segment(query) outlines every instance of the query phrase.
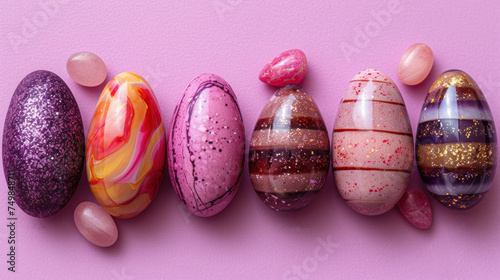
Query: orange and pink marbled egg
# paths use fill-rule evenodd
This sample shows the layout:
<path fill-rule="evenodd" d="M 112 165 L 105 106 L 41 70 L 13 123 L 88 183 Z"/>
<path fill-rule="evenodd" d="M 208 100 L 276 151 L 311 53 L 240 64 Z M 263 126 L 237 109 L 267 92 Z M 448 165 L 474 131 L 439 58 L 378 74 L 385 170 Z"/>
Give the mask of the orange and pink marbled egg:
<path fill-rule="evenodd" d="M 130 218 L 142 212 L 151 202 L 155 196 L 162 181 L 165 159 L 166 133 L 158 104 L 152 90 L 146 81 L 138 75 L 130 72 L 123 72 L 112 79 L 104 89 L 98 101 L 90 126 L 87 138 L 86 161 L 87 174 L 90 187 L 98 203 L 110 214 L 119 218 Z"/>

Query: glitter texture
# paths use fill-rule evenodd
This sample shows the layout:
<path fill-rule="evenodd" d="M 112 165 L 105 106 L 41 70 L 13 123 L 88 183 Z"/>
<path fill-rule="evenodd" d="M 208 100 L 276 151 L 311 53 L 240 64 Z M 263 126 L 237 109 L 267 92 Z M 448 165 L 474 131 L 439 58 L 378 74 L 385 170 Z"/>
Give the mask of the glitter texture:
<path fill-rule="evenodd" d="M 15 181 L 15 193 L 16 204 L 26 213 L 35 217 L 48 217 L 54 215 L 66 205 L 75 191 L 81 176 L 83 165 L 85 146 L 82 120 L 78 106 L 70 90 L 62 79 L 52 72 L 41 70 L 28 74 L 20 83 L 13 94 L 4 125 L 2 153 L 5 177 Z"/>
<path fill-rule="evenodd" d="M 419 120 L 417 132 L 416 151 L 417 163 L 421 178 L 426 184 L 432 196 L 445 206 L 457 209 L 469 209 L 478 204 L 489 189 L 495 173 L 497 162 L 497 142 L 494 121 L 486 99 L 473 79 L 467 73 L 457 70 L 450 70 L 440 75 L 433 84 L 424 102 Z"/>
<path fill-rule="evenodd" d="M 298 210 L 310 204 L 324 184 L 328 173 L 330 161 L 330 154 L 328 133 L 321 115 L 317 106 L 310 96 L 300 87 L 289 85 L 278 90 L 267 103 L 260 114 L 251 139 L 249 153 L 249 167 L 251 181 L 259 197 L 270 208 L 280 212 L 290 212 Z"/>

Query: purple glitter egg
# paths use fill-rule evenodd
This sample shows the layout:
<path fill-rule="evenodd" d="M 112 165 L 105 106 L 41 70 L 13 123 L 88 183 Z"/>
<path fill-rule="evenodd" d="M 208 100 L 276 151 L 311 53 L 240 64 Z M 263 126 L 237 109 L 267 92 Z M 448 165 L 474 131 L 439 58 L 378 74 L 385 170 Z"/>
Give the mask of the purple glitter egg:
<path fill-rule="evenodd" d="M 15 198 L 15 203 L 26 213 L 35 217 L 49 217 L 61 210 L 68 202 L 74 193 L 79 182 L 84 162 L 85 140 L 82 121 L 78 105 L 66 83 L 57 75 L 48 71 L 40 70 L 28 74 L 19 84 L 12 97 L 4 124 L 2 152 L 4 173 L 11 193 Z"/>

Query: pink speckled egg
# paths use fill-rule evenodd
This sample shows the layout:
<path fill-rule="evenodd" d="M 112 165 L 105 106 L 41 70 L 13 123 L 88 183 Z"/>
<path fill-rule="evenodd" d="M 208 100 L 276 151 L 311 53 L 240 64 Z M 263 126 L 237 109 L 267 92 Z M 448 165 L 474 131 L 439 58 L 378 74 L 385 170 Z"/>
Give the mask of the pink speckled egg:
<path fill-rule="evenodd" d="M 213 216 L 223 210 L 232 200 L 240 184 L 244 158 L 245 142 L 244 125 L 235 94 L 227 82 L 219 76 L 212 74 L 202 74 L 191 81 L 178 103 L 171 122 L 167 144 L 167 151 L 168 167 L 172 184 L 178 197 L 192 214 L 203 217 Z"/>
<path fill-rule="evenodd" d="M 414 155 L 412 131 L 404 101 L 397 87 L 391 79 L 381 72 L 373 69 L 367 69 L 356 74 L 347 87 L 337 113 L 334 126 L 332 146 L 332 163 L 336 185 L 342 197 L 351 208 L 364 215 L 377 215 L 386 212 L 395 206 L 405 191 L 409 182 Z"/>

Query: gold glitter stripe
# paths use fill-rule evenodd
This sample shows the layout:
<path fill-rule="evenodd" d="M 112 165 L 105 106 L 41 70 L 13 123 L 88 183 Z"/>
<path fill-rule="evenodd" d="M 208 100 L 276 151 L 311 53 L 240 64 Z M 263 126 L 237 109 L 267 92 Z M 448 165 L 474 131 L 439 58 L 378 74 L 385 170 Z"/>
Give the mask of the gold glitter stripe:
<path fill-rule="evenodd" d="M 459 71 L 449 71 L 451 72 L 446 72 L 440 75 L 434 82 L 431 87 L 429 91 L 430 92 L 439 87 L 449 88 L 451 86 L 461 87 L 465 87 L 478 88 L 478 87 L 474 80 L 467 74 L 463 72 Z"/>
<path fill-rule="evenodd" d="M 450 169 L 459 168 L 483 168 L 495 164 L 497 157 L 497 144 L 475 143 L 445 143 L 443 144 L 437 144 L 421 145 L 417 147 L 417 161 L 421 168 L 437 168 L 442 167 Z"/>
<path fill-rule="evenodd" d="M 462 102 L 472 102 L 472 104 L 473 108 L 477 108 L 477 102 L 485 101 L 484 95 L 478 90 L 480 89 L 475 89 L 471 87 L 457 87 L 455 90 L 455 96 L 452 97 L 453 103 L 457 102 L 457 106 L 463 107 L 461 106 L 467 106 L 467 104 Z M 424 102 L 424 106 L 428 106 L 432 105 L 437 107 L 441 105 L 439 104 L 451 93 L 448 93 L 447 88 L 436 88 L 434 91 L 430 91 Z"/>

